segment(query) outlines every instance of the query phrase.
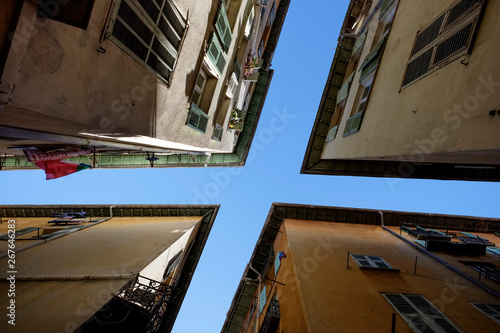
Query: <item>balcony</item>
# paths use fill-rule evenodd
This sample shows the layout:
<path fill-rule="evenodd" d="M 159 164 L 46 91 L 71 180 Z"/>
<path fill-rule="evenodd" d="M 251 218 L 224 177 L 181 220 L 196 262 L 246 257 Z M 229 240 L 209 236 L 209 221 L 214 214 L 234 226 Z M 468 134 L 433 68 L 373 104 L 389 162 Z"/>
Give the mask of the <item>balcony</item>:
<path fill-rule="evenodd" d="M 126 285 L 114 295 L 121 300 L 126 302 L 147 312 L 151 312 L 158 303 L 168 302 L 173 297 L 173 288 L 170 286 L 160 282 L 138 275 L 137 277 Z"/>
<path fill-rule="evenodd" d="M 280 314 L 279 301 L 276 299 L 271 299 L 270 303 L 268 308 L 263 322 L 261 327 L 259 331 L 259 333 L 268 333 L 275 332 L 277 329 L 279 325 L 280 319 Z"/>

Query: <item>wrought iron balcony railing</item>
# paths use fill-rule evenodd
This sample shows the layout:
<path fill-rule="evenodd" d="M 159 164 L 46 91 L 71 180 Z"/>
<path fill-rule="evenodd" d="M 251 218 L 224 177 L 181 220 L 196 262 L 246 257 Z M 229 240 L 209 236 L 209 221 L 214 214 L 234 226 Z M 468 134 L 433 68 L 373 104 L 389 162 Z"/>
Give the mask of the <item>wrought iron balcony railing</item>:
<path fill-rule="evenodd" d="M 271 299 L 270 304 L 268 308 L 263 322 L 261 327 L 258 333 L 262 333 L 275 332 L 279 325 L 280 319 L 280 312 L 279 301 L 276 299 Z"/>
<path fill-rule="evenodd" d="M 138 275 L 138 276 L 115 294 L 115 296 L 144 310 L 150 312 L 154 309 L 155 305 L 161 302 L 168 301 L 172 295 L 173 291 L 172 287 L 163 283 Z"/>
<path fill-rule="evenodd" d="M 177 293 L 177 289 L 166 284 L 139 275 L 114 295 L 115 297 L 144 313 L 149 317 L 148 323 L 147 332 L 157 332 L 160 326 L 164 314 L 168 306 L 169 302 L 173 301 Z"/>

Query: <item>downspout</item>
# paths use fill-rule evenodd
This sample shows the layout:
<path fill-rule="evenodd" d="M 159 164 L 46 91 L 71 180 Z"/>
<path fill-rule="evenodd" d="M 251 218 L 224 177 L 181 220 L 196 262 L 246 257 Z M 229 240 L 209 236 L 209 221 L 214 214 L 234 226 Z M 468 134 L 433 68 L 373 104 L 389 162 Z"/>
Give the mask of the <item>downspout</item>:
<path fill-rule="evenodd" d="M 256 316 L 258 325 L 260 325 L 260 295 L 262 291 L 261 285 L 262 281 L 262 277 L 260 273 L 255 269 L 252 267 L 250 263 L 249 262 L 248 266 L 252 271 L 258 275 L 258 284 L 257 303 L 257 307 L 256 312 L 257 310 L 257 314 Z"/>
<path fill-rule="evenodd" d="M 409 240 L 391 230 L 384 226 L 383 212 L 379 211 L 381 218 L 381 225 L 383 229 L 399 239 L 405 242 L 410 245 L 417 250 L 433 259 L 447 268 L 451 270 L 463 278 L 474 284 L 488 293 L 497 298 L 500 299 L 500 292 L 492 289 L 478 280 L 474 278 L 463 272 L 454 266 L 450 264 L 441 258 L 431 253 L 426 249 L 420 246 L 415 244 Z"/>
<path fill-rule="evenodd" d="M 113 210 L 112 209 L 116 206 L 113 205 L 109 207 L 110 213 L 110 220 L 113 216 Z"/>

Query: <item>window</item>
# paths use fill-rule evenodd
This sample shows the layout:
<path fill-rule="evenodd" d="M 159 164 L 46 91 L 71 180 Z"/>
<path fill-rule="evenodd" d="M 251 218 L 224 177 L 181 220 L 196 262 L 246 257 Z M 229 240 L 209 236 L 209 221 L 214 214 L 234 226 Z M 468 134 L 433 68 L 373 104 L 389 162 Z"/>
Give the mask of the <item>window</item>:
<path fill-rule="evenodd" d="M 259 46 L 258 51 L 258 55 L 259 59 L 261 59 L 264 52 L 264 40 L 261 40 Z"/>
<path fill-rule="evenodd" d="M 199 131 L 203 133 L 205 133 L 209 118 L 208 117 L 196 104 L 192 102 L 191 105 L 188 115 L 186 125 Z"/>
<path fill-rule="evenodd" d="M 489 262 L 471 261 L 459 261 L 463 264 L 474 270 L 479 273 L 479 279 L 489 279 L 497 283 L 500 283 L 500 270 L 497 269 L 493 264 Z"/>
<path fill-rule="evenodd" d="M 368 101 L 371 88 L 373 80 L 373 75 L 361 84 L 358 90 L 356 101 L 351 112 L 351 117 L 347 120 L 345 128 L 344 127 L 343 137 L 350 135 L 359 131 L 366 108 Z"/>
<path fill-rule="evenodd" d="M 422 295 L 399 294 L 393 293 L 384 293 L 383 295 L 411 328 L 415 332 L 420 332 L 425 333 L 429 332 L 448 333 L 458 333 L 463 332 L 455 324 L 434 306 Z"/>
<path fill-rule="evenodd" d="M 45 17 L 84 29 L 87 28 L 94 2 L 94 0 L 72 0 L 61 2 L 63 1 L 41 0 L 38 12 L 38 17 Z"/>
<path fill-rule="evenodd" d="M 266 295 L 267 287 L 268 286 L 264 286 L 260 294 L 259 299 L 259 305 L 260 309 L 259 310 L 261 314 L 265 306 L 267 299 L 266 300 L 267 294 Z"/>
<path fill-rule="evenodd" d="M 223 127 L 221 125 L 217 124 L 216 123 L 213 134 L 212 139 L 220 142 L 223 134 Z"/>
<path fill-rule="evenodd" d="M 360 267 L 361 269 L 366 268 L 384 268 L 391 269 L 392 267 L 379 256 L 363 255 L 356 255 L 352 254 L 351 256 L 356 262 Z"/>
<path fill-rule="evenodd" d="M 163 282 L 169 283 L 171 278 L 173 277 L 173 274 L 175 270 L 178 266 L 181 260 L 182 256 L 182 251 L 178 253 L 168 262 L 163 278 Z"/>
<path fill-rule="evenodd" d="M 263 19 L 266 8 L 268 5 L 269 0 L 260 0 L 260 4 L 259 4 L 261 7 L 260 19 L 262 20 Z"/>
<path fill-rule="evenodd" d="M 147 1 L 143 0 L 117 0 L 114 13 L 110 17 L 107 30 L 107 34 L 111 40 L 145 67 L 152 71 L 168 83 L 176 65 L 178 56 L 186 28 L 186 22 L 177 9 L 170 0 Z"/>
<path fill-rule="evenodd" d="M 225 52 L 227 53 L 232 39 L 232 34 L 224 4 L 221 3 L 215 24 L 216 30 L 221 43 L 223 47 Z"/>
<path fill-rule="evenodd" d="M 500 248 L 488 246 L 486 249 L 487 252 L 496 256 L 500 257 Z"/>
<path fill-rule="evenodd" d="M 270 26 L 272 26 L 272 24 L 273 24 L 276 17 L 276 3 L 273 3 L 273 4 L 270 11 L 269 17 L 269 21 L 268 21 Z"/>
<path fill-rule="evenodd" d="M 228 81 L 228 83 L 226 91 L 226 97 L 229 98 L 233 98 L 235 93 L 238 86 L 238 80 L 235 72 L 233 72 L 230 77 Z"/>
<path fill-rule="evenodd" d="M 439 68 L 463 55 L 470 54 L 473 38 L 478 26 L 480 13 L 483 6 L 486 2 L 485 0 L 460 0 L 455 3 L 428 26 L 418 33 L 411 52 L 402 86 L 405 87 L 427 74 Z"/>
<path fill-rule="evenodd" d="M 489 304 L 471 303 L 471 305 L 472 305 L 491 318 L 495 321 L 500 324 L 500 304 Z"/>
<path fill-rule="evenodd" d="M 193 94 L 192 101 L 195 104 L 199 107 L 201 107 L 201 102 L 206 85 L 207 81 L 207 77 L 204 71 L 202 70 L 201 69 L 198 75 Z"/>
<path fill-rule="evenodd" d="M 250 38 L 251 34 L 252 34 L 255 22 L 255 8 L 253 5 L 252 8 L 250 12 L 245 26 L 244 35 L 247 39 Z"/>
<path fill-rule="evenodd" d="M 211 63 L 215 68 L 216 72 L 221 76 L 227 61 L 225 53 L 215 33 L 212 33 L 211 40 L 208 48 L 207 55 Z"/>
<path fill-rule="evenodd" d="M 338 126 L 342 117 L 344 111 L 345 105 L 345 103 L 340 103 L 342 104 L 337 105 L 336 109 L 332 118 L 331 126 L 332 126 L 327 134 L 326 141 L 327 142 L 333 141 L 335 138 L 338 131 Z"/>

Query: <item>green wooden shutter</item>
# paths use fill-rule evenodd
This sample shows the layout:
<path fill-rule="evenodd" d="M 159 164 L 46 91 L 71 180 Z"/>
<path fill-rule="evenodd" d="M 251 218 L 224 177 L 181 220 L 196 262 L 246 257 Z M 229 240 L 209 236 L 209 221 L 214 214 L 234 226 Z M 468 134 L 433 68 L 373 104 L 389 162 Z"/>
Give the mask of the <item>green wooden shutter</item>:
<path fill-rule="evenodd" d="M 341 88 L 338 92 L 337 97 L 337 104 L 338 104 L 344 100 L 348 95 L 349 89 L 353 79 L 355 72 L 353 72 L 344 82 Z"/>
<path fill-rule="evenodd" d="M 359 81 L 361 82 L 378 67 L 384 50 L 387 39 L 387 37 L 379 42 L 370 52 L 366 57 L 362 65 L 360 66 L 361 74 Z"/>
<path fill-rule="evenodd" d="M 228 50 L 232 39 L 232 35 L 230 27 L 225 8 L 223 3 L 221 3 L 221 4 L 215 25 L 219 36 L 223 46 L 226 53 Z"/>
<path fill-rule="evenodd" d="M 396 0 L 384 0 L 384 1 L 381 6 L 380 9 L 379 19 L 383 19 L 382 18 L 387 11 L 395 1 Z"/>
<path fill-rule="evenodd" d="M 203 112 L 195 103 L 191 103 L 191 105 L 186 124 L 190 127 L 195 129 L 203 133 L 205 133 L 209 118 L 208 115 Z"/>
<path fill-rule="evenodd" d="M 278 254 L 275 259 L 274 265 L 275 271 L 275 276 L 276 276 L 279 270 L 281 264 L 281 260 L 279 258 L 279 251 Z"/>
<path fill-rule="evenodd" d="M 211 42 L 208 49 L 207 54 L 210 60 L 217 70 L 220 75 L 222 75 L 222 73 L 225 67 L 227 61 L 224 53 L 220 44 L 217 36 L 213 33 L 211 38 Z"/>
<path fill-rule="evenodd" d="M 358 36 L 355 43 L 353 47 L 352 53 L 353 55 L 357 53 L 361 48 L 365 41 L 367 33 L 367 29 L 365 29 L 365 30 L 362 34 Z"/>
<path fill-rule="evenodd" d="M 260 294 L 259 301 L 259 307 L 260 313 L 262 313 L 264 306 L 265 308 L 266 300 L 266 287 L 265 285 Z"/>
<path fill-rule="evenodd" d="M 338 125 L 330 129 L 328 133 L 326 138 L 326 142 L 328 142 L 334 140 L 338 130 Z"/>
<path fill-rule="evenodd" d="M 343 137 L 347 136 L 354 133 L 358 132 L 361 125 L 364 114 L 364 112 L 359 112 L 347 120 L 343 135 Z"/>

